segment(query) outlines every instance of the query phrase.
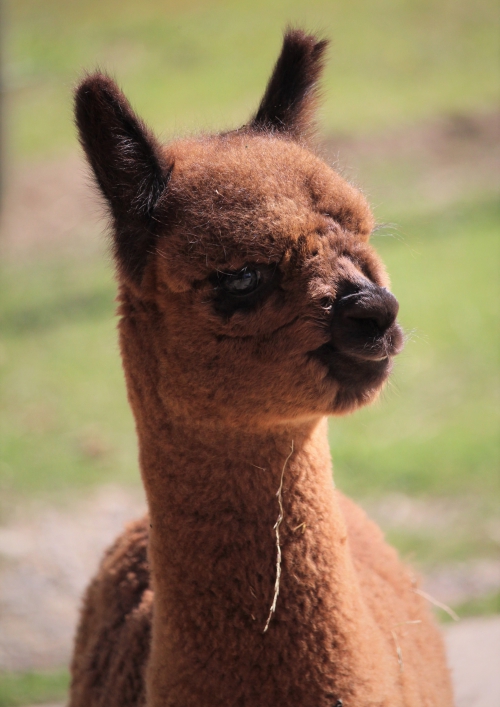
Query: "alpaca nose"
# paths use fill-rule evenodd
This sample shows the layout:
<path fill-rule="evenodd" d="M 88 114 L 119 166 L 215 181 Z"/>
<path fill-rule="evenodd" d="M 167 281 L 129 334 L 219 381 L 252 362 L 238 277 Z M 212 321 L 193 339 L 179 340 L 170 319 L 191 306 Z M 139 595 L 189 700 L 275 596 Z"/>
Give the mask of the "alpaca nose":
<path fill-rule="evenodd" d="M 374 285 L 370 286 L 356 293 L 346 295 L 336 302 L 336 309 L 340 316 L 353 320 L 356 325 L 369 327 L 374 334 L 383 335 L 395 321 L 399 310 L 399 304 L 395 296 L 386 289 Z"/>
<path fill-rule="evenodd" d="M 332 338 L 337 348 L 341 351 L 368 360 L 376 360 L 393 356 L 401 351 L 403 344 L 403 337 L 401 329 L 396 322 L 399 306 L 397 299 L 387 289 L 367 282 L 363 287 L 338 298 L 334 306 L 334 314 L 332 324 Z"/>

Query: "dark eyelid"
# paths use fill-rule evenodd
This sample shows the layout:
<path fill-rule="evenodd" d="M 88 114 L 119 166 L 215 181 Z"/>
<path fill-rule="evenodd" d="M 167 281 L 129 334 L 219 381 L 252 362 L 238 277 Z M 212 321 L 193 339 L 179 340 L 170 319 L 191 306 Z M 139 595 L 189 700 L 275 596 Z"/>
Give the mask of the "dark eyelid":
<path fill-rule="evenodd" d="M 246 265 L 241 268 L 237 270 L 233 271 L 228 271 L 218 270 L 218 269 L 215 271 L 217 275 L 231 276 L 235 276 L 245 272 L 246 271 L 250 269 L 248 265 Z M 258 269 L 259 266 L 256 266 L 252 269 Z"/>
<path fill-rule="evenodd" d="M 279 262 L 265 263 L 253 263 L 249 262 L 242 267 L 235 270 L 222 270 L 217 269 L 209 276 L 209 280 L 216 283 L 219 276 L 231 277 L 235 277 L 246 272 L 254 270 L 258 270 L 264 278 L 267 276 L 275 277 L 274 276 L 279 266 Z"/>
<path fill-rule="evenodd" d="M 253 263 L 248 263 L 236 271 L 215 270 L 209 278 L 213 287 L 214 297 L 213 302 L 216 311 L 224 316 L 230 316 L 237 311 L 250 311 L 259 305 L 275 288 L 279 283 L 279 264 L 275 262 L 269 264 Z M 260 277 L 260 283 L 258 287 L 246 295 L 244 293 L 237 295 L 226 291 L 221 280 L 226 277 L 233 277 L 255 270 L 259 271 Z"/>

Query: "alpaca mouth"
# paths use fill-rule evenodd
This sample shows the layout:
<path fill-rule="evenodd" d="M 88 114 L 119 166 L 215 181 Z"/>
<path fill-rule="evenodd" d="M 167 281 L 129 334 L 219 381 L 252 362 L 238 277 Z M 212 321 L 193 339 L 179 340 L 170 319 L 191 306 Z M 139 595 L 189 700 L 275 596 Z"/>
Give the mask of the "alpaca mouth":
<path fill-rule="evenodd" d="M 373 350 L 366 355 L 359 351 L 351 352 L 340 351 L 331 341 L 312 351 L 311 355 L 322 363 L 326 368 L 326 376 L 346 390 L 362 395 L 366 391 L 378 388 L 386 381 L 392 369 L 394 354 L 378 352 L 377 356 Z"/>

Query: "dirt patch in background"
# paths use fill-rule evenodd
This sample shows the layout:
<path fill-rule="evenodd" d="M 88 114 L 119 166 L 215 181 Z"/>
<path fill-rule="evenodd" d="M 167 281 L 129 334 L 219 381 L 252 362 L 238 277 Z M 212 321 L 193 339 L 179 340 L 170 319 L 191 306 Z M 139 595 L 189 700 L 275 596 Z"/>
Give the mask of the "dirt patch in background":
<path fill-rule="evenodd" d="M 2 256 L 15 259 L 43 255 L 73 253 L 80 248 L 87 251 L 100 248 L 101 234 L 106 226 L 103 205 L 90 177 L 87 167 L 80 155 L 72 155 L 52 161 L 21 163 L 7 171 L 0 226 Z"/>
<path fill-rule="evenodd" d="M 399 212 L 402 205 L 405 210 L 414 206 L 420 210 L 423 204 L 430 208 L 443 206 L 459 199 L 497 193 L 500 188 L 500 111 L 468 115 L 454 115 L 364 138 L 355 138 L 332 136 L 324 142 L 324 153 L 346 177 L 366 191 L 376 210 L 378 205 Z"/>
<path fill-rule="evenodd" d="M 469 619 L 449 627 L 445 630 L 445 641 L 455 689 L 456 707 L 498 707 L 500 703 L 500 616 L 496 617 Z"/>
<path fill-rule="evenodd" d="M 52 669 L 68 664 L 83 591 L 97 567 L 103 552 L 127 522 L 141 515 L 146 508 L 141 489 L 107 486 L 96 489 L 71 505 L 40 507 L 33 502 L 18 510 L 8 525 L 0 527 L 0 671 L 22 671 Z M 456 707 L 496 707 L 500 702 L 500 616 L 467 620 L 443 628 L 456 694 Z M 489 570 L 479 569 L 482 563 L 474 562 L 443 566 L 426 578 L 423 588 L 442 601 L 452 603 L 458 596 L 462 599 L 490 591 L 493 586 L 499 587 L 500 562 L 490 561 Z M 382 525 L 413 524 L 424 520 L 436 527 L 444 522 L 439 505 L 427 506 L 401 497 L 400 511 L 395 513 L 396 499 L 392 496 L 378 503 L 377 516 Z M 460 503 L 455 507 L 448 501 L 445 523 L 460 513 Z"/>
<path fill-rule="evenodd" d="M 16 671 L 48 668 L 66 664 L 69 659 L 82 593 L 96 569 L 105 549 L 121 531 L 126 523 L 143 514 L 146 508 L 142 489 L 105 486 L 87 492 L 77 501 L 56 506 L 41 506 L 35 502 L 27 503 L 12 516 L 8 524 L 0 527 L 0 671 Z M 442 603 L 451 604 L 487 594 L 500 586 L 500 560 L 484 559 L 438 566 L 426 576 L 423 588 Z M 371 508 L 382 527 L 408 527 L 408 523 L 424 522 L 427 527 L 438 527 L 444 523 L 449 527 L 460 522 L 462 501 L 446 501 L 447 513 L 443 516 L 442 503 L 429 504 L 406 497 L 392 495 Z"/>
<path fill-rule="evenodd" d="M 488 547 L 490 555 L 472 559 L 443 562 L 427 560 L 424 567 L 425 589 L 429 594 L 447 605 L 459 605 L 472 599 L 477 599 L 500 590 L 500 509 L 493 505 L 487 508 L 479 500 L 468 497 L 442 498 L 416 498 L 400 493 L 391 493 L 375 501 L 368 500 L 362 504 L 368 514 L 387 533 L 407 533 L 418 539 L 431 543 L 437 538 L 441 544 L 450 538 L 458 540 L 458 544 L 465 544 L 468 538 L 476 538 L 477 546 L 483 548 Z M 414 559 L 410 556 L 402 559 L 412 565 Z M 470 548 L 466 554 L 471 554 Z"/>
<path fill-rule="evenodd" d="M 141 489 L 126 489 L 116 486 L 100 487 L 68 505 L 41 506 L 35 502 L 28 502 L 16 511 L 8 524 L 0 527 L 0 671 L 24 671 L 54 668 L 68 663 L 82 595 L 104 552 L 127 522 L 142 515 L 146 507 Z"/>

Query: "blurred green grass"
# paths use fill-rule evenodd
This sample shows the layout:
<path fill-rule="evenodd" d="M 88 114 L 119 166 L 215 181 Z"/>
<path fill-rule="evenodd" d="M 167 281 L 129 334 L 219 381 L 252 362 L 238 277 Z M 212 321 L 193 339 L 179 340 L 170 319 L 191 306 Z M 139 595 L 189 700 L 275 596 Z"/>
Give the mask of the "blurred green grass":
<path fill-rule="evenodd" d="M 116 76 L 144 119 L 168 134 L 192 129 L 233 127 L 245 121 L 256 106 L 279 49 L 283 27 L 289 23 L 305 27 L 333 39 L 324 82 L 325 101 L 320 116 L 324 132 L 352 133 L 417 121 L 440 114 L 486 110 L 496 102 L 498 89 L 498 6 L 495 0 L 371 0 L 338 1 L 324 0 L 280 0 L 272 3 L 262 0 L 188 0 L 180 4 L 171 0 L 107 0 L 101 3 L 96 0 L 22 0 L 7 0 L 5 11 L 6 29 L 6 83 L 12 153 L 16 155 L 51 154 L 75 144 L 71 112 L 71 88 L 84 69 L 103 68 Z"/>
<path fill-rule="evenodd" d="M 65 699 L 69 683 L 69 675 L 66 669 L 53 672 L 5 673 L 0 673 L 0 707 L 21 707 L 28 704 L 41 704 Z"/>
<path fill-rule="evenodd" d="M 99 65 L 116 76 L 140 114 L 165 137 L 185 130 L 232 127 L 244 122 L 256 107 L 280 44 L 282 29 L 288 21 L 315 30 L 334 39 L 325 76 L 325 100 L 320 123 L 323 133 L 351 136 L 404 127 L 428 119 L 490 111 L 498 95 L 498 8 L 494 0 L 417 0 L 331 1 L 225 2 L 134 0 L 43 0 L 7 2 L 6 65 L 8 148 L 12 162 L 37 160 L 76 148 L 71 112 L 71 88 L 84 69 Z M 396 364 L 393 378 L 377 404 L 350 417 L 331 421 L 330 436 L 337 485 L 349 494 L 364 500 L 397 491 L 413 496 L 469 498 L 475 511 L 459 533 L 455 526 L 441 533 L 393 529 L 387 534 L 405 557 L 428 564 L 496 555 L 499 544 L 482 529 L 471 531 L 479 512 L 491 513 L 500 498 L 498 408 L 499 205 L 491 189 L 466 189 L 454 199 L 431 200 L 415 187 L 414 172 L 423 167 L 394 154 L 371 162 L 358 181 L 373 192 L 379 220 L 397 221 L 397 226 L 376 232 L 373 243 L 387 264 L 409 340 Z M 79 248 L 77 255 L 48 252 L 0 262 L 0 512 L 28 498 L 76 492 L 97 482 L 139 483 L 135 432 L 126 397 L 116 338 L 112 268 L 105 254 Z M 0 677 L 0 707 L 58 697 L 32 676 Z M 498 600 L 487 596 L 459 614 L 498 611 Z M 37 694 L 19 691 L 30 682 L 39 685 Z"/>
<path fill-rule="evenodd" d="M 500 613 L 500 591 L 480 597 L 471 599 L 452 608 L 459 617 L 461 619 L 473 617 L 493 615 Z M 436 609 L 435 613 L 441 623 L 453 623 L 454 620 L 449 613 L 441 609 Z"/>
<path fill-rule="evenodd" d="M 2 268 L 0 279 L 0 327 L 2 331 L 0 387 L 3 404 L 0 416 L 2 432 L 1 440 L 2 482 L 3 490 L 19 496 L 113 480 L 124 482 L 137 479 L 137 468 L 134 429 L 126 398 L 113 316 L 115 287 L 106 258 L 75 259 L 48 257 L 21 263 L 10 263 Z"/>

